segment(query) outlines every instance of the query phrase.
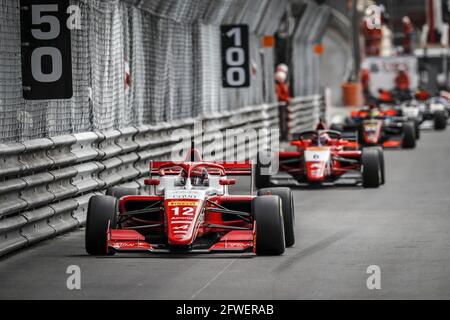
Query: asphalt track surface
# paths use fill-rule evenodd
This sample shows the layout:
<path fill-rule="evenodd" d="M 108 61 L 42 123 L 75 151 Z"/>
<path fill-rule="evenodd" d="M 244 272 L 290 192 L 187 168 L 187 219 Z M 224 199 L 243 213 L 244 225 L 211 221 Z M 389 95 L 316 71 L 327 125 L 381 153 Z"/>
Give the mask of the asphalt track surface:
<path fill-rule="evenodd" d="M 117 299 L 380 299 L 450 298 L 450 129 L 446 132 L 424 132 L 416 150 L 391 150 L 386 152 L 387 184 L 377 190 L 364 190 L 358 187 L 328 188 L 321 190 L 295 189 L 296 229 L 297 244 L 280 257 L 259 257 L 248 255 L 117 255 L 113 257 L 89 257 L 84 250 L 84 230 L 78 230 L 44 242 L 0 260 L 0 299 L 45 299 L 49 298 L 68 299 L 112 298 Z M 81 290 L 67 290 L 66 285 L 66 267 L 77 264 L 81 269 Z M 378 265 L 381 269 L 381 290 L 369 290 L 366 286 L 368 265 Z"/>

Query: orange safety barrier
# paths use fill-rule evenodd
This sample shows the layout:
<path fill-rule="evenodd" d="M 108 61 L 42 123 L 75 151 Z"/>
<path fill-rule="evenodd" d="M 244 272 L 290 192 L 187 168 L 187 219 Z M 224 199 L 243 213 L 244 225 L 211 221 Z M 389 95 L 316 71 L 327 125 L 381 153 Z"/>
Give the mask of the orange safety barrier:
<path fill-rule="evenodd" d="M 358 106 L 362 106 L 364 102 L 363 103 L 362 84 L 359 82 L 347 82 L 342 85 L 343 95 L 343 102 L 345 106 L 351 106 L 353 107 Z"/>

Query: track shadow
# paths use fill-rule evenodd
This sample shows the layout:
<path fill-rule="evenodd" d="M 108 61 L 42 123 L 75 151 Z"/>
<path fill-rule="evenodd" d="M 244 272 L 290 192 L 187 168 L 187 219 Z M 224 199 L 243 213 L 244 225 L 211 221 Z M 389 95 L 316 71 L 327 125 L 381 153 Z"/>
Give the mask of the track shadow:
<path fill-rule="evenodd" d="M 153 254 L 137 253 L 125 253 L 109 256 L 92 256 L 85 254 L 68 255 L 65 257 L 72 258 L 99 259 L 113 260 L 116 259 L 190 259 L 229 259 L 233 259 L 237 258 L 242 259 L 251 259 L 257 256 L 250 253 L 238 254 L 231 254 L 211 253 L 199 254 L 191 253 L 193 254 L 185 253 L 181 254 L 175 253 Z"/>

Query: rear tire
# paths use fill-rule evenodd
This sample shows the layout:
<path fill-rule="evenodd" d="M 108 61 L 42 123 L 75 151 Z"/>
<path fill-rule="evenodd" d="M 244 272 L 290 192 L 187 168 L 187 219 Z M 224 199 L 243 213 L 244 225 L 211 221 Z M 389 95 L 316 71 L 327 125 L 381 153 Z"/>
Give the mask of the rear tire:
<path fill-rule="evenodd" d="M 436 111 L 434 115 L 434 129 L 437 130 L 445 130 L 447 125 L 447 115 L 445 111 Z"/>
<path fill-rule="evenodd" d="M 90 198 L 88 206 L 85 236 L 85 247 L 88 254 L 93 255 L 101 255 L 114 254 L 114 252 L 108 252 L 107 243 L 107 235 L 108 225 L 112 228 L 116 227 L 117 216 L 116 215 L 117 199 L 111 196 L 97 195 Z"/>
<path fill-rule="evenodd" d="M 411 149 L 416 147 L 416 143 L 415 128 L 414 123 L 410 122 L 405 122 L 403 125 L 403 140 L 402 147 L 406 149 Z"/>
<path fill-rule="evenodd" d="M 362 180 L 364 188 L 378 188 L 381 183 L 381 171 L 379 150 L 376 148 L 363 148 L 361 159 L 362 163 Z"/>
<path fill-rule="evenodd" d="M 277 196 L 264 195 L 254 198 L 252 205 L 252 213 L 255 220 L 256 233 L 255 246 L 255 253 L 258 255 L 282 255 L 285 250 L 285 241 L 283 217 L 281 199 Z"/>
<path fill-rule="evenodd" d="M 270 179 L 271 175 L 264 174 L 264 171 L 267 171 L 268 168 L 270 168 L 270 164 L 268 165 L 262 164 L 260 160 L 260 156 L 258 153 L 255 169 L 255 185 L 257 189 L 265 188 L 270 187 L 271 184 Z"/>
<path fill-rule="evenodd" d="M 285 240 L 285 247 L 292 247 L 295 243 L 295 234 L 294 229 L 295 223 L 295 219 L 294 202 L 292 194 L 291 189 L 287 187 L 277 187 L 275 188 L 268 188 L 262 189 L 258 191 L 258 196 L 267 195 L 276 195 L 280 197 L 282 202 L 282 211 L 284 224 Z"/>
<path fill-rule="evenodd" d="M 135 188 L 119 187 L 111 187 L 107 189 L 106 194 L 106 195 L 111 196 L 112 196 L 119 199 L 125 196 L 132 195 L 137 195 L 139 194 L 139 190 Z"/>
<path fill-rule="evenodd" d="M 344 130 L 344 126 L 342 124 L 338 124 L 334 123 L 336 124 L 331 124 L 330 129 L 330 130 L 337 131 L 342 133 Z"/>

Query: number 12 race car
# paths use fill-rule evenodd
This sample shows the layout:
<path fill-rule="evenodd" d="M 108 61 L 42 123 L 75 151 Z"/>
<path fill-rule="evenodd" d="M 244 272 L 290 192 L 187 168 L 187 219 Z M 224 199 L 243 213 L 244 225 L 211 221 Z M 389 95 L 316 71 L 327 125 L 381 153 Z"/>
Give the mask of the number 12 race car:
<path fill-rule="evenodd" d="M 109 255 L 118 252 L 146 252 L 150 253 L 181 252 L 207 253 L 212 252 L 252 252 L 258 255 L 282 255 L 287 247 L 294 245 L 294 212 L 293 199 L 289 188 L 272 188 L 259 191 L 256 196 L 251 189 L 250 195 L 229 195 L 228 187 L 235 184 L 237 180 L 228 178 L 227 175 L 245 175 L 252 176 L 252 163 L 213 163 L 201 161 L 195 150 L 191 150 L 191 154 L 196 153 L 198 161 L 173 162 L 169 161 L 155 161 L 150 163 L 151 178 L 145 180 L 145 184 L 154 187 L 154 195 L 138 195 L 137 190 L 125 188 L 115 188 L 106 195 L 93 196 L 89 202 L 87 216 L 85 240 L 86 251 L 92 255 Z"/>
<path fill-rule="evenodd" d="M 314 185 L 333 184 L 339 179 L 344 179 L 344 174 L 349 173 L 356 173 L 357 179 L 351 178 L 357 183 L 362 182 L 363 188 L 376 188 L 385 183 L 384 157 L 382 147 L 367 147 L 360 150 L 357 142 L 343 139 L 340 132 L 329 130 L 312 130 L 302 132 L 298 134 L 294 134 L 294 140 L 290 143 L 298 148 L 296 151 L 287 151 L 279 153 L 279 171 L 288 173 L 292 176 L 301 184 Z M 264 165 L 258 160 L 256 168 L 255 182 L 258 188 L 266 187 L 271 185 L 271 176 L 263 174 L 263 169 L 267 169 L 268 165 Z"/>

